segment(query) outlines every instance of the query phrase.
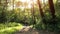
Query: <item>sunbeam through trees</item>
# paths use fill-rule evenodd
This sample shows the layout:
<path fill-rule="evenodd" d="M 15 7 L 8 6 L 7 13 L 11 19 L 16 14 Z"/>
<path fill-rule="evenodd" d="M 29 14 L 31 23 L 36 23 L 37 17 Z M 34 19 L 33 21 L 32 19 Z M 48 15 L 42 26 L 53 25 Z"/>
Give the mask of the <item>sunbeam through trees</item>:
<path fill-rule="evenodd" d="M 27 28 L 27 26 L 32 26 L 32 29 L 35 29 L 38 30 L 38 32 L 42 30 L 42 31 L 45 31 L 45 32 L 48 31 L 49 32 L 59 33 L 60 34 L 59 32 L 60 32 L 60 0 L 0 0 L 0 24 L 1 26 L 0 29 L 2 32 L 0 32 L 0 34 L 2 34 L 3 33 L 4 34 L 5 31 L 2 31 L 2 30 L 5 30 L 6 28 L 11 28 L 14 29 L 14 31 L 8 33 L 12 33 L 15 32 L 16 28 L 15 27 L 17 26 L 21 26 L 23 29 L 24 27 Z M 10 31 L 11 29 L 9 30 Z M 17 29 L 18 32 L 18 29 Z M 20 25 L 20 24 L 22 24 Z M 4 28 L 4 27 L 6 27 Z M 39 34 L 41 34 L 39 33 Z M 9 24 L 9 25 L 8 24 Z M 26 26 L 26 27 L 25 27 Z M 30 28 L 30 27 L 29 27 Z M 14 28 L 15 28 L 15 29 Z M 7 33 L 6 33 L 7 34 Z"/>

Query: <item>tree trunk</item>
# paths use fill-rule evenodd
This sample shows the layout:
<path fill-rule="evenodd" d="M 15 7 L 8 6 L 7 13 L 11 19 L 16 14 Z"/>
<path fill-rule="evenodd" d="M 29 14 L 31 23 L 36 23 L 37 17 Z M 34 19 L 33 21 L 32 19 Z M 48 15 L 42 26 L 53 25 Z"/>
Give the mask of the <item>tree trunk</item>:
<path fill-rule="evenodd" d="M 37 1 L 38 3 L 39 9 L 42 19 L 44 17 L 43 10 L 42 10 L 40 1 L 39 0 Z"/>
<path fill-rule="evenodd" d="M 40 14 L 42 19 L 42 21 L 44 24 L 48 24 L 47 23 L 44 17 L 45 17 L 43 11 L 44 10 L 40 7 L 42 7 L 40 2 L 42 1 L 38 0 L 37 2 L 39 7 Z"/>
<path fill-rule="evenodd" d="M 55 11 L 54 7 L 53 0 L 48 0 L 49 4 L 50 11 L 53 19 L 55 18 Z"/>
<path fill-rule="evenodd" d="M 0 6 L 1 4 L 1 0 L 0 1 Z"/>
<path fill-rule="evenodd" d="M 14 0 L 13 1 L 13 12 L 14 10 Z"/>
<path fill-rule="evenodd" d="M 36 24 L 36 23 L 35 19 L 36 21 L 35 17 L 34 13 L 35 15 L 34 6 L 34 1 L 32 0 L 33 4 L 32 2 L 32 10 L 31 8 L 32 12 L 31 10 L 32 13 L 33 25 Z M 33 26 L 33 27 L 34 27 L 35 26 Z"/>

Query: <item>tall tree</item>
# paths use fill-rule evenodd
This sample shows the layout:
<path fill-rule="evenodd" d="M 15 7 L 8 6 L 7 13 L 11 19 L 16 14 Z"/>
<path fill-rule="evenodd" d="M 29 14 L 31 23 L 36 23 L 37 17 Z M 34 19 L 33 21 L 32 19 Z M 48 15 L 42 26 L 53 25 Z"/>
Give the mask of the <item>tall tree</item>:
<path fill-rule="evenodd" d="M 36 21 L 35 16 L 34 5 L 34 1 L 32 0 L 32 11 L 30 12 L 32 12 L 33 24 L 33 25 L 36 24 L 36 23 L 35 19 Z M 34 27 L 35 26 L 33 26 L 33 27 Z"/>
<path fill-rule="evenodd" d="M 13 3 L 13 12 L 14 10 L 14 0 L 12 1 Z"/>
<path fill-rule="evenodd" d="M 0 0 L 0 4 L 1 4 L 1 0 Z"/>
<path fill-rule="evenodd" d="M 50 11 L 53 19 L 55 18 L 55 11 L 54 7 L 53 0 L 48 0 L 49 4 Z"/>
<path fill-rule="evenodd" d="M 41 3 L 40 2 L 42 1 L 38 0 L 37 0 L 39 8 L 40 13 L 42 18 L 44 17 L 43 11 L 41 7 Z"/>
<path fill-rule="evenodd" d="M 41 0 L 37 0 L 38 6 L 39 6 L 39 10 L 42 20 L 42 21 L 46 26 L 47 23 L 45 17 L 44 19 L 45 16 L 43 12 L 42 5 L 41 4 Z"/>

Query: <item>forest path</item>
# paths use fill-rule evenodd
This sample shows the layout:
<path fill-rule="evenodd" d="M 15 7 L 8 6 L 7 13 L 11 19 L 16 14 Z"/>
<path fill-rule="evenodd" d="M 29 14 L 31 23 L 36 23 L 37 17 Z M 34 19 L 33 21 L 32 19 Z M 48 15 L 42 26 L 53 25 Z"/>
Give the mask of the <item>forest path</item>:
<path fill-rule="evenodd" d="M 14 33 L 17 34 L 38 34 L 38 31 L 34 31 L 36 30 L 29 26 L 24 26 L 22 27 L 24 28 L 19 31 Z"/>
<path fill-rule="evenodd" d="M 15 34 L 56 34 L 54 32 L 42 31 L 43 30 L 39 31 L 37 30 L 32 28 L 29 26 L 24 26 L 22 27 L 24 28 L 19 31 L 15 32 Z"/>

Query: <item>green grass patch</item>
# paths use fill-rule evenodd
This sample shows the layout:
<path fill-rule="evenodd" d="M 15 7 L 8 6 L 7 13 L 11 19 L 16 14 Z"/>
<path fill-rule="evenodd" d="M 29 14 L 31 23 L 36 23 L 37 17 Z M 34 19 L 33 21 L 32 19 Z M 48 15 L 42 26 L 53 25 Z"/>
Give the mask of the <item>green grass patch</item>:
<path fill-rule="evenodd" d="M 0 34 L 15 34 L 13 33 L 19 30 L 23 28 L 22 27 L 23 25 L 19 23 L 11 22 L 9 23 L 4 23 L 6 24 L 2 23 L 0 25 Z"/>

